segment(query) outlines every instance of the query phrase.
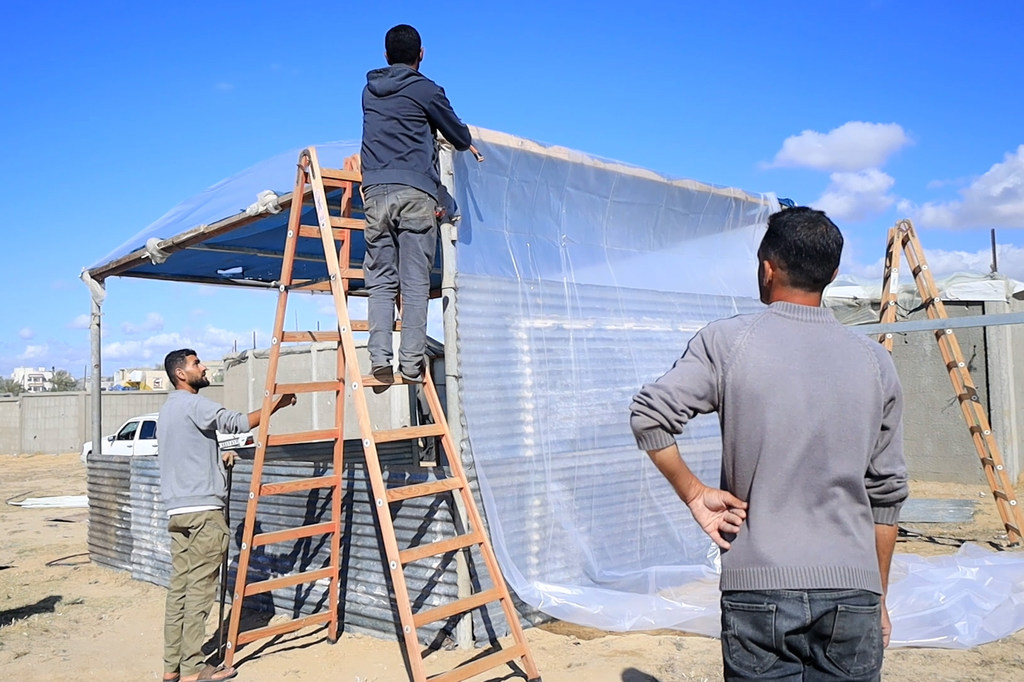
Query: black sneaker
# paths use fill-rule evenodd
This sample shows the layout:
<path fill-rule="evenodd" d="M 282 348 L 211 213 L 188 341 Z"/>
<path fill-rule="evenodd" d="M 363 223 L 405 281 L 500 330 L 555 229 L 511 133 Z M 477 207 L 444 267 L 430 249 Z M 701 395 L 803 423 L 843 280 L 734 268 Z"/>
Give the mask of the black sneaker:
<path fill-rule="evenodd" d="M 394 382 L 394 374 L 392 366 L 390 364 L 386 365 L 373 366 L 371 369 L 371 374 L 373 378 L 385 385 L 375 386 L 371 387 L 374 393 L 379 394 L 387 390 Z"/>

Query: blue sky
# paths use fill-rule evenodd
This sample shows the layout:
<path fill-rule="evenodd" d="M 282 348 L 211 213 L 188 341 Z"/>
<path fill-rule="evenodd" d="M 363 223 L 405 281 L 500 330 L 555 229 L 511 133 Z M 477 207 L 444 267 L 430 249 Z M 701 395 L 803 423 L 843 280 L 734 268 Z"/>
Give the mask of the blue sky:
<path fill-rule="evenodd" d="M 56 366 L 81 377 L 89 358 L 87 319 L 90 297 L 77 275 L 178 203 L 229 175 L 286 150 L 333 140 L 357 140 L 361 131 L 360 92 L 368 70 L 383 65 L 383 34 L 395 23 L 411 23 L 421 31 L 427 53 L 421 71 L 444 86 L 458 114 L 469 123 L 701 181 L 775 193 L 827 210 L 847 236 L 843 272 L 880 279 L 886 228 L 901 216 L 914 218 L 934 270 L 988 272 L 990 228 L 997 228 L 1000 271 L 1024 281 L 1024 81 L 1023 4 L 1009 1 L 982 3 L 889 1 L 721 3 L 659 2 L 376 3 L 44 2 L 16 4 L 6 11 L 0 48 L 0 184 L 6 195 L 0 223 L 6 244 L 0 275 L 0 374 L 9 376 L 13 366 Z M 167 349 L 188 344 L 210 359 L 265 338 L 273 317 L 274 296 L 190 285 L 113 278 L 104 309 L 104 371 L 158 363 Z M 312 305 L 294 310 L 303 326 L 313 327 L 319 311 Z"/>

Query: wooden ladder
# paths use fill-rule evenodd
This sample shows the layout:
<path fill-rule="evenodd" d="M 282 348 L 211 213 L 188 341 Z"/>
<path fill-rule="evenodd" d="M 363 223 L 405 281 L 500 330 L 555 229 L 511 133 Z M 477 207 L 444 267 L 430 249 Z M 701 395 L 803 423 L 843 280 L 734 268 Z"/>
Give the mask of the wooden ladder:
<path fill-rule="evenodd" d="M 1009 545 L 1013 546 L 1021 543 L 1024 520 L 997 444 L 994 438 L 987 416 L 953 330 L 948 328 L 934 331 L 940 351 L 1001 518 L 1007 531 Z M 880 318 L 881 323 L 891 323 L 896 321 L 901 252 L 905 254 L 908 264 L 929 319 L 947 319 L 948 316 L 911 221 L 904 218 L 889 229 L 882 290 Z M 893 333 L 880 334 L 878 339 L 891 353 L 893 345 Z"/>
<path fill-rule="evenodd" d="M 312 625 L 327 624 L 327 640 L 338 641 L 339 584 L 345 395 L 348 386 L 359 426 L 375 512 L 377 516 L 412 679 L 416 682 L 456 682 L 518 660 L 531 681 L 541 679 L 471 492 L 427 366 L 421 389 L 433 423 L 386 430 L 373 429 L 364 388 L 384 386 L 371 376 L 360 376 L 353 331 L 367 331 L 367 322 L 350 320 L 348 310 L 349 280 L 363 280 L 363 270 L 350 267 L 351 233 L 364 227 L 364 220 L 352 217 L 352 200 L 362 177 L 355 163 L 346 162 L 346 169 L 320 168 L 315 147 L 301 152 L 288 224 L 264 397 L 231 612 L 225 663 L 230 666 L 240 645 L 289 632 Z M 416 629 L 431 623 L 453 619 L 499 601 L 515 643 L 472 659 L 449 671 L 427 677 Z M 470 550 L 478 547 L 493 587 L 442 605 L 414 612 L 406 584 L 404 566 L 426 558 Z M 469 525 L 453 538 L 406 548 L 399 548 L 389 505 L 405 499 L 458 493 Z M 329 581 L 328 611 L 244 632 L 238 632 L 244 600 L 258 593 L 325 579 Z M 380 443 L 439 437 L 450 475 L 438 481 L 386 488 L 376 448 Z M 319 569 L 251 583 L 246 579 L 253 548 L 315 536 L 330 536 L 330 564 Z M 324 488 L 333 491 L 330 521 L 267 533 L 254 534 L 260 500 L 269 495 Z M 280 435 L 270 434 L 270 412 L 275 394 L 315 392 L 335 393 L 335 426 L 330 429 Z M 329 475 L 280 483 L 261 483 L 267 447 L 324 441 L 333 442 L 333 472 Z M 276 383 L 282 343 L 337 342 L 337 380 L 292 384 Z M 339 328 L 333 332 L 308 331 L 284 332 L 287 298 L 290 290 L 332 292 Z M 319 280 L 292 279 L 297 243 L 300 238 L 320 239 L 329 277 Z M 329 212 L 326 187 L 342 189 L 341 209 L 335 216 Z M 319 224 L 303 225 L 301 218 L 309 190 Z M 394 384 L 403 384 L 402 376 L 396 373 Z"/>

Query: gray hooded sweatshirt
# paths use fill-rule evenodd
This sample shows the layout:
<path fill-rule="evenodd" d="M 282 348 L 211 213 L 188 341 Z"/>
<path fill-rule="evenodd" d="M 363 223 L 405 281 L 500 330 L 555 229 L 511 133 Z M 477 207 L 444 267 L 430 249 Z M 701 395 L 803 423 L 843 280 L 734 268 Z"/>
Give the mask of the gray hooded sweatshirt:
<path fill-rule="evenodd" d="M 417 188 L 439 200 L 441 186 L 434 138 L 438 131 L 459 151 L 467 151 L 472 141 L 468 127 L 455 114 L 442 88 L 410 66 L 398 64 L 369 72 L 362 96 L 363 124 L 361 163 L 364 190 L 383 184 L 398 184 Z"/>

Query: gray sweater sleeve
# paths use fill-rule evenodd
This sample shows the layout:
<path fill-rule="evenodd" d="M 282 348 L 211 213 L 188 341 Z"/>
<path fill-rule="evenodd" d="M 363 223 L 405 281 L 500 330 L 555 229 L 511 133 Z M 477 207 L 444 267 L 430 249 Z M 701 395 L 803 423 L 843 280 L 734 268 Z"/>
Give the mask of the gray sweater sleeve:
<path fill-rule="evenodd" d="M 900 509 L 908 495 L 907 475 L 903 451 L 903 425 L 902 421 L 903 399 L 901 386 L 891 357 L 881 344 L 873 344 L 879 364 L 880 380 L 882 384 L 884 398 L 882 422 L 865 477 L 865 482 L 875 523 L 885 525 L 897 525 Z"/>
<path fill-rule="evenodd" d="M 633 433 L 639 448 L 646 451 L 657 450 L 672 445 L 675 441 L 674 436 L 681 433 L 684 427 L 695 415 L 713 412 L 717 409 L 719 401 L 719 383 L 716 368 L 709 355 L 707 346 L 710 340 L 710 334 L 707 327 L 697 333 L 691 340 L 684 353 L 667 373 L 653 383 L 645 385 L 633 399 L 630 409 L 631 415 L 630 422 Z"/>
<path fill-rule="evenodd" d="M 203 398 L 195 401 L 192 405 L 191 418 L 199 429 L 204 430 L 214 429 L 223 433 L 229 433 L 233 434 L 242 433 L 249 430 L 247 415 L 227 409 L 212 400 Z"/>

